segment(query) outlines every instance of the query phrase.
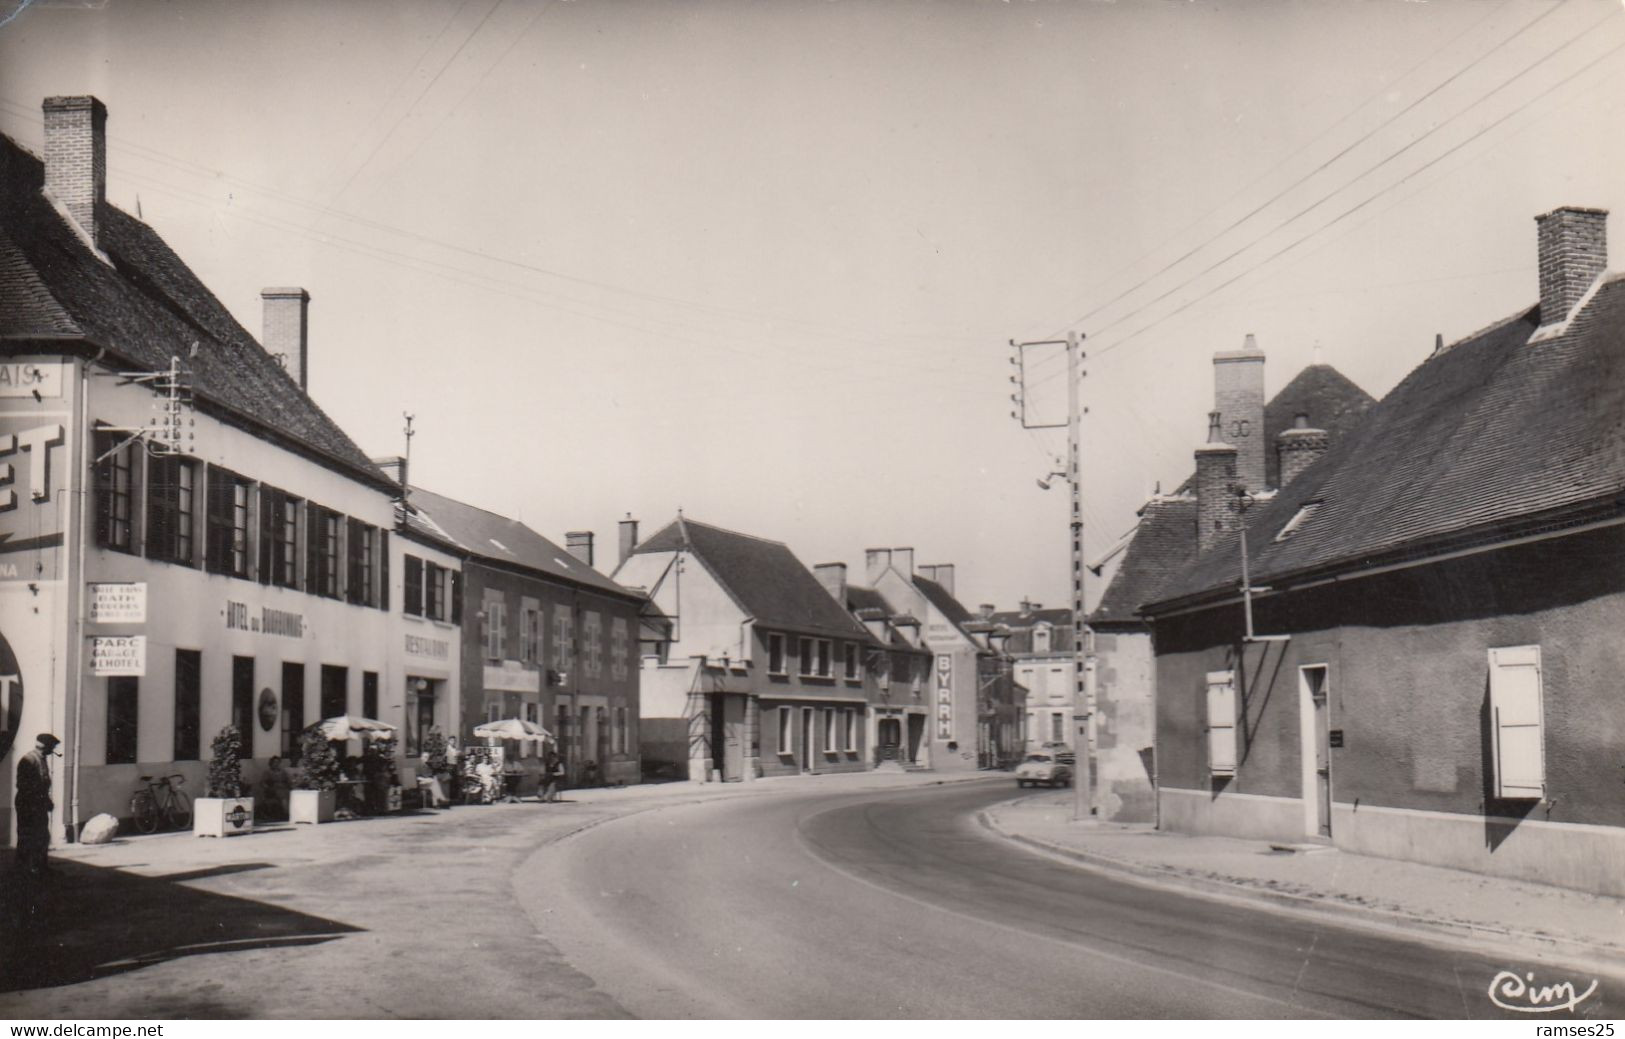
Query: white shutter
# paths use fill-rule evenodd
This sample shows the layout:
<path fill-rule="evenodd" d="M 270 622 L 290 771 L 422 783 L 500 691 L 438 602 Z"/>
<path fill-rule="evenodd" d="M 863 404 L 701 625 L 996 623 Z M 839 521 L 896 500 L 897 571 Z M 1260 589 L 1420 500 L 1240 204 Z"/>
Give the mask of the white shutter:
<path fill-rule="evenodd" d="M 1539 646 L 1489 649 L 1491 723 L 1493 739 L 1496 797 L 1510 799 L 1538 799 L 1544 796 L 1543 725 Z"/>
<path fill-rule="evenodd" d="M 1237 760 L 1236 721 L 1237 715 L 1233 671 L 1207 673 L 1207 703 L 1209 759 L 1211 772 L 1215 775 L 1235 775 Z"/>

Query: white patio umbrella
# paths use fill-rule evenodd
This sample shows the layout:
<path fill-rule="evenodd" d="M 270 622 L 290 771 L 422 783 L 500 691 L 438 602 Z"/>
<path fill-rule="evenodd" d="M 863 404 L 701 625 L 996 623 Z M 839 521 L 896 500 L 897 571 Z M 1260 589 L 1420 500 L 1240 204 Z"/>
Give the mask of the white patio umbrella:
<path fill-rule="evenodd" d="M 330 740 L 367 739 L 393 733 L 397 727 L 377 720 L 347 714 L 326 719 L 319 723 L 319 730 Z"/>
<path fill-rule="evenodd" d="M 473 730 L 474 736 L 482 738 L 524 740 L 554 740 L 552 734 L 536 723 L 521 718 L 509 718 L 478 725 Z"/>

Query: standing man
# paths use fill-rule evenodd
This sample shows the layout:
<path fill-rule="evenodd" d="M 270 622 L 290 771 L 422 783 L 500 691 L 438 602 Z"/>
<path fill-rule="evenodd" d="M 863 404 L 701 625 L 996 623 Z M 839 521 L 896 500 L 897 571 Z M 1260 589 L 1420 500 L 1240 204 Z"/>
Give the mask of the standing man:
<path fill-rule="evenodd" d="M 51 733 L 38 734 L 35 748 L 21 757 L 17 768 L 14 803 L 18 822 L 18 840 L 17 859 L 25 876 L 33 880 L 42 880 L 47 870 L 47 857 L 50 840 L 49 819 L 52 809 L 50 760 L 61 741 Z"/>

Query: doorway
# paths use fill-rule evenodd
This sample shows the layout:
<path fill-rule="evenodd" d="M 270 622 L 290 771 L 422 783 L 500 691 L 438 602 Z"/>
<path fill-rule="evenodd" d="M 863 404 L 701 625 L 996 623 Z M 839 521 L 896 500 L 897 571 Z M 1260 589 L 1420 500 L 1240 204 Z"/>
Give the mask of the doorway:
<path fill-rule="evenodd" d="M 1326 665 L 1310 665 L 1299 668 L 1300 706 L 1300 735 L 1302 766 L 1302 796 L 1304 815 L 1304 832 L 1309 837 L 1331 838 L 1330 728 L 1328 686 L 1328 669 Z"/>
<path fill-rule="evenodd" d="M 895 717 L 884 717 L 879 720 L 877 740 L 880 759 L 886 761 L 898 760 L 902 755 L 902 719 Z"/>

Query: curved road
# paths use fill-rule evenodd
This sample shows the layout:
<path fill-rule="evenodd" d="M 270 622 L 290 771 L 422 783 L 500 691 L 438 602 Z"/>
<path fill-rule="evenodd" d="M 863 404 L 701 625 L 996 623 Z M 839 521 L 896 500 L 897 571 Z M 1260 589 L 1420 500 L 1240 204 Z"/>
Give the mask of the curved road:
<path fill-rule="evenodd" d="M 587 830 L 537 853 L 515 875 L 516 893 L 543 935 L 625 1009 L 638 1016 L 665 1018 L 1257 1018 L 1482 1017 L 1499 1015 L 1485 994 L 1497 971 L 1523 966 L 1456 950 L 1120 881 L 1026 851 L 988 833 L 975 819 L 976 810 L 1014 795 L 1008 778 L 995 781 L 859 793 L 797 792 L 656 809 Z M 1621 1003 L 1618 983 L 1606 979 L 1581 1014 L 1606 1014 Z"/>

